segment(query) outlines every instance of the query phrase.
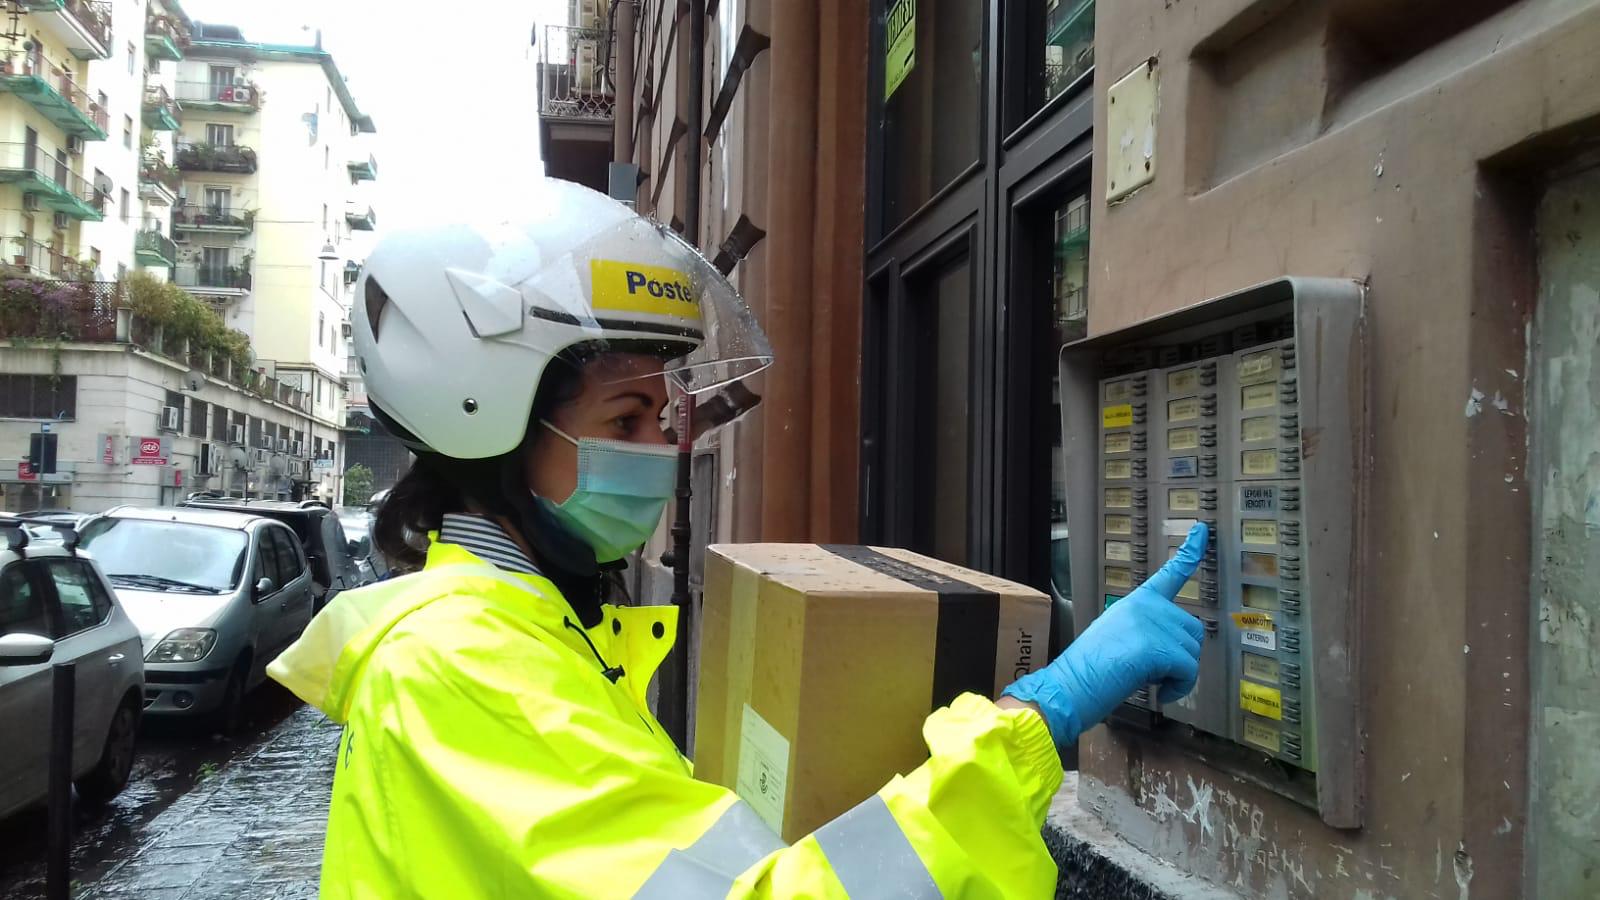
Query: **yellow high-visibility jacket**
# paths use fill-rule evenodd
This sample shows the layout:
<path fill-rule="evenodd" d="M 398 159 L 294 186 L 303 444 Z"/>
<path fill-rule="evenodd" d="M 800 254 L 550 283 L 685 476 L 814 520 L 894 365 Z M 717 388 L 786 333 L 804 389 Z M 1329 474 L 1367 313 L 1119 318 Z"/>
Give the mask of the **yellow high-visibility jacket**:
<path fill-rule="evenodd" d="M 789 847 L 731 790 L 699 781 L 646 706 L 646 688 L 675 636 L 675 607 L 604 607 L 604 622 L 586 632 L 558 590 L 545 578 L 502 571 L 457 545 L 433 542 L 423 572 L 341 594 L 269 669 L 272 676 L 343 725 L 322 870 L 322 898 L 447 899 L 554 897 L 1051 897 L 1058 872 L 1039 834 L 1047 807 L 1063 776 L 1053 742 L 1041 717 L 1029 710 L 1001 710 L 985 698 L 966 694 L 928 718 L 924 731 L 931 759 L 826 826 Z M 624 674 L 612 682 L 604 667 L 620 667 Z"/>

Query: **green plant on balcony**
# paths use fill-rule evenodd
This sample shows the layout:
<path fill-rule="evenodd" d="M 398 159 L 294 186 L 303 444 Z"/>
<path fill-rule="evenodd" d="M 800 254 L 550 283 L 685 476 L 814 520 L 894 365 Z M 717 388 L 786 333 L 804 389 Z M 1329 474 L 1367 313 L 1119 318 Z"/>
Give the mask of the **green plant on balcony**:
<path fill-rule="evenodd" d="M 254 209 L 246 209 L 241 215 L 242 224 L 246 229 L 253 230 L 258 211 Z"/>
<path fill-rule="evenodd" d="M 133 315 L 151 324 L 163 326 L 167 340 L 177 342 L 188 340 L 192 358 L 199 358 L 208 353 L 230 360 L 239 376 L 247 371 L 253 358 L 248 337 L 239 331 L 229 328 L 211 307 L 192 294 L 168 282 L 158 281 L 147 273 L 135 272 L 126 278 L 127 299 Z"/>

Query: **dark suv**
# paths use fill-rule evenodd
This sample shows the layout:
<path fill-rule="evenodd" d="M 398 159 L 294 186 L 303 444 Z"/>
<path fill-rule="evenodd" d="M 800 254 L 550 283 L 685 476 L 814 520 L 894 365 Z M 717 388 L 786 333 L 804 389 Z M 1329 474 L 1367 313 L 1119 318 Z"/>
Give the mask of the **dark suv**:
<path fill-rule="evenodd" d="M 333 509 L 314 501 L 281 501 L 249 500 L 196 494 L 179 505 L 184 507 L 235 510 L 277 520 L 289 526 L 300 540 L 312 573 L 315 611 L 319 611 L 341 591 L 362 586 L 375 579 L 356 562 L 368 554 L 363 542 L 348 540 Z"/>

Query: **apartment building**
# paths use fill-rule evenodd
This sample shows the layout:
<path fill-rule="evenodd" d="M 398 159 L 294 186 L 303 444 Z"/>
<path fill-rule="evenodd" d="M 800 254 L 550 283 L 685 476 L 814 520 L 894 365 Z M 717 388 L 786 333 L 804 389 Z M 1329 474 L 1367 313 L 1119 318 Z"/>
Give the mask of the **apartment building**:
<path fill-rule="evenodd" d="M 27 279 L 6 281 L 0 303 L 0 404 L 0 509 L 49 507 L 93 511 L 120 503 L 164 503 L 197 488 L 251 497 L 340 499 L 344 460 L 344 372 L 351 284 L 377 220 L 360 187 L 376 177 L 376 161 L 361 137 L 373 133 L 330 55 L 319 47 L 248 43 L 235 27 L 190 22 L 177 0 L 118 4 L 67 1 L 18 5 L 12 28 L 15 47 L 0 75 L 0 137 L 16 140 L 0 144 L 0 220 L 11 248 L 5 261 Z M 132 303 L 123 278 L 136 268 L 203 300 L 236 335 L 195 328 Z M 47 473 L 26 457 L 32 434 L 54 434 L 56 468 Z"/>

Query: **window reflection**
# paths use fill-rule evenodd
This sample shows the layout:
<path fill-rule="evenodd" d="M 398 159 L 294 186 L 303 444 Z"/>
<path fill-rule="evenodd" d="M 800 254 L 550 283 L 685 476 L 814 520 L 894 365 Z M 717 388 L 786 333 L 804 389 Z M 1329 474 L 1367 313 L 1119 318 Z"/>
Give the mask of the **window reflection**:
<path fill-rule="evenodd" d="M 1087 291 L 1089 247 L 1088 195 L 1079 191 L 1068 195 L 1051 213 L 1053 226 L 1050 244 L 1051 274 L 1051 308 L 1055 350 L 1087 334 Z M 1052 457 L 1050 559 L 1052 587 L 1059 598 L 1071 599 L 1070 570 L 1068 551 L 1067 498 L 1060 420 L 1060 384 L 1052 366 L 1053 375 L 1051 432 L 1054 438 Z"/>

